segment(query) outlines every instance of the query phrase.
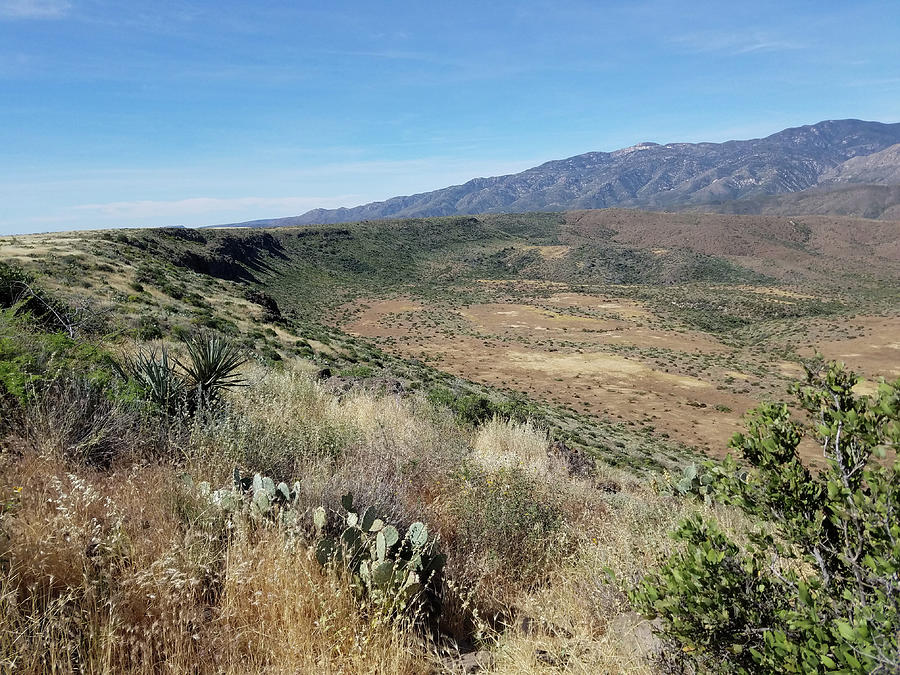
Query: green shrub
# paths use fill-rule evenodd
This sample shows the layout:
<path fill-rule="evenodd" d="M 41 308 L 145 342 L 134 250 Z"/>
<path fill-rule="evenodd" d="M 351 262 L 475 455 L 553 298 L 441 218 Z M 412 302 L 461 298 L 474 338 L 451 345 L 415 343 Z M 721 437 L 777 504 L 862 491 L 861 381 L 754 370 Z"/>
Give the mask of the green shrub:
<path fill-rule="evenodd" d="M 456 393 L 445 387 L 435 387 L 429 391 L 427 398 L 432 404 L 449 408 L 464 423 L 476 426 L 484 423 L 496 417 L 506 420 L 512 419 L 523 422 L 528 419 L 534 420 L 542 417 L 539 412 L 526 402 L 514 399 L 497 402 L 478 393 L 460 394 Z"/>
<path fill-rule="evenodd" d="M 49 333 L 41 330 L 41 323 L 31 319 L 30 315 L 16 316 L 15 309 L 0 311 L 0 399 L 5 398 L 16 401 L 20 405 L 24 405 L 46 384 L 66 375 L 75 374 L 92 383 L 102 386 L 112 381 L 114 369 L 112 360 L 106 352 L 90 343 L 74 339 L 63 333 Z"/>
<path fill-rule="evenodd" d="M 359 378 L 369 378 L 373 376 L 374 370 L 371 366 L 361 364 L 340 370 L 338 375 Z"/>
<path fill-rule="evenodd" d="M 750 416 L 746 433 L 735 436 L 731 444 L 749 465 L 749 471 L 741 473 L 734 459 L 725 460 L 716 485 L 716 499 L 736 505 L 766 525 L 748 534 L 748 542 L 743 548 L 730 541 L 715 525 L 694 517 L 673 534 L 684 546 L 630 594 L 633 602 L 646 616 L 663 618 L 662 633 L 692 665 L 709 672 L 896 672 L 900 659 L 900 467 L 895 454 L 900 440 L 900 381 L 880 385 L 877 397 L 855 397 L 852 389 L 858 378 L 837 365 L 818 362 L 808 368 L 806 384 L 794 388 L 800 408 L 807 413 L 806 424 L 792 418 L 785 404 L 764 404 Z M 828 468 L 815 475 L 801 462 L 796 448 L 806 436 L 824 450 Z"/>
<path fill-rule="evenodd" d="M 160 339 L 163 337 L 163 331 L 159 321 L 156 317 L 149 315 L 144 315 L 140 317 L 136 331 L 136 337 L 145 341 Z"/>

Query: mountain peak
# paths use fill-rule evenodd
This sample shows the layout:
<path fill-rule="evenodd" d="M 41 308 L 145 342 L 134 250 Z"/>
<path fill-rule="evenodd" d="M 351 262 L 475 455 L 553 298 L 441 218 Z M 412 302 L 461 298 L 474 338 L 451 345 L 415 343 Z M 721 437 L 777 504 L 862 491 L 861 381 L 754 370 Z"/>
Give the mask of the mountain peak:
<path fill-rule="evenodd" d="M 616 156 L 623 156 L 634 152 L 652 149 L 657 147 L 661 147 L 658 143 L 652 142 L 644 142 L 625 148 L 617 150 L 609 154 Z"/>

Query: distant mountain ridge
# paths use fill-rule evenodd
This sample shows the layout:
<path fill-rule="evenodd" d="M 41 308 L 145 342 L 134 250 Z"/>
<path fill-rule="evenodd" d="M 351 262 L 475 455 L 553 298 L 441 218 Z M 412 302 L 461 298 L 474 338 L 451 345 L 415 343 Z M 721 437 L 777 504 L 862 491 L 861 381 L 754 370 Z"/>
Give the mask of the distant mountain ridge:
<path fill-rule="evenodd" d="M 786 129 L 764 138 L 720 143 L 643 143 L 611 152 L 592 152 L 549 162 L 516 174 L 470 180 L 464 184 L 350 208 L 316 209 L 298 216 L 239 223 L 243 226 L 267 226 L 321 224 L 388 218 L 609 208 L 614 206 L 666 210 L 700 209 L 750 213 L 778 197 L 813 190 L 812 195 L 793 203 L 813 207 L 820 194 L 849 185 L 894 185 L 900 182 L 900 125 L 850 119 L 825 121 L 816 124 Z M 879 213 L 892 212 L 897 190 L 878 193 L 890 203 L 881 205 Z M 866 191 L 855 190 L 854 200 L 865 199 Z"/>

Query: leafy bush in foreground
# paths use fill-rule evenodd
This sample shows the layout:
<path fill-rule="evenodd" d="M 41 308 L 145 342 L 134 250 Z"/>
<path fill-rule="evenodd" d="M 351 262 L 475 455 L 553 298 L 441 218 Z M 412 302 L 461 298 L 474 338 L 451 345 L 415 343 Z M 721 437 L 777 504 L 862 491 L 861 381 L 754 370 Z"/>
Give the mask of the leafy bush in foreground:
<path fill-rule="evenodd" d="M 716 486 L 717 497 L 774 526 L 774 534 L 761 529 L 749 534 L 749 543 L 741 548 L 711 523 L 696 517 L 685 521 L 673 536 L 685 546 L 668 560 L 659 573 L 647 577 L 630 598 L 646 616 L 663 618 L 663 633 L 696 668 L 713 672 L 898 672 L 900 658 L 900 461 L 886 459 L 888 451 L 895 455 L 900 438 L 900 381 L 880 385 L 877 398 L 856 397 L 851 389 L 859 379 L 836 364 L 819 363 L 808 369 L 807 384 L 794 388 L 800 405 L 809 418 L 806 425 L 794 420 L 785 404 L 764 404 L 751 415 L 746 433 L 735 436 L 732 442 L 752 468 L 739 477 L 735 460 L 728 458 Z M 801 463 L 796 448 L 806 436 L 823 448 L 828 467 L 816 476 Z"/>

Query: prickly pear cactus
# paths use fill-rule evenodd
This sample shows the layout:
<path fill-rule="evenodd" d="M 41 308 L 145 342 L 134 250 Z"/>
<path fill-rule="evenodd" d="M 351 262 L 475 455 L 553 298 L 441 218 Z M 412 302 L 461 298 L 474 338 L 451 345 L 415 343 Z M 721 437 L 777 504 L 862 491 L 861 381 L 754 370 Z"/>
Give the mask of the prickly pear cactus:
<path fill-rule="evenodd" d="M 677 494 L 701 497 L 707 502 L 711 501 L 715 491 L 715 483 L 720 478 L 714 467 L 691 464 L 685 468 L 681 477 L 674 481 L 672 486 Z"/>
<path fill-rule="evenodd" d="M 298 508 L 302 484 L 296 482 L 290 487 L 284 481 L 277 484 L 270 478 L 257 473 L 252 476 L 242 476 L 239 468 L 234 468 L 231 485 L 214 491 L 210 489 L 208 484 L 198 486 L 198 492 L 230 518 L 241 514 L 258 521 L 263 520 L 273 521 L 290 528 L 297 526 L 301 520 Z"/>
<path fill-rule="evenodd" d="M 437 552 L 435 538 L 430 538 L 427 526 L 421 522 L 412 523 L 403 537 L 394 525 L 386 524 L 372 506 L 360 512 L 354 508 L 353 496 L 347 493 L 340 501 L 346 513 L 343 519 L 346 526 L 337 538 L 321 538 L 316 549 L 316 558 L 323 565 L 337 565 L 351 576 L 352 583 L 359 593 L 368 597 L 385 616 L 397 614 L 411 607 L 432 617 L 439 613 L 441 601 L 441 576 L 446 557 Z M 324 508 L 320 507 L 313 514 L 313 521 L 320 535 L 325 528 L 326 516 Z"/>

